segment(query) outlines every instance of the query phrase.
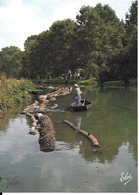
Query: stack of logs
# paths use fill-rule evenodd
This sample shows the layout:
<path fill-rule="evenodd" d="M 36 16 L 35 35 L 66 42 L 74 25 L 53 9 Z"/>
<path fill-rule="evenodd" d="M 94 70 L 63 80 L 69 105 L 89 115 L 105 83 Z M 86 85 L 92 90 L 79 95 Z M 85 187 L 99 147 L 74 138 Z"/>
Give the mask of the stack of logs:
<path fill-rule="evenodd" d="M 46 152 L 55 150 L 55 132 L 53 124 L 50 118 L 46 115 L 45 116 L 46 109 L 46 105 L 54 104 L 51 106 L 51 109 L 54 109 L 58 107 L 58 104 L 56 104 L 52 103 L 57 100 L 55 99 L 59 96 L 63 96 L 68 94 L 72 91 L 68 88 L 60 88 L 55 91 L 54 92 L 43 95 L 39 95 L 38 99 L 40 100 L 38 101 L 36 101 L 32 104 L 24 109 L 23 113 L 32 118 L 32 127 L 30 130 L 29 134 L 35 135 L 36 133 L 37 124 L 38 122 L 40 126 L 39 133 L 39 138 L 40 150 Z M 64 120 L 64 122 L 71 126 L 74 129 L 78 132 L 82 134 L 90 140 L 93 146 L 101 147 L 97 139 L 91 134 L 83 130 L 79 129 L 73 124 L 70 121 Z"/>
<path fill-rule="evenodd" d="M 36 130 L 37 125 L 37 121 L 38 122 L 40 126 L 39 133 L 39 138 L 40 150 L 45 152 L 52 151 L 55 149 L 55 133 L 53 124 L 50 118 L 46 115 L 45 114 L 46 110 L 46 106 L 50 104 L 54 104 L 51 106 L 51 109 L 54 109 L 58 107 L 58 104 L 56 104 L 52 103 L 57 100 L 55 99 L 59 96 L 63 96 L 68 94 L 72 91 L 69 90 L 69 88 L 60 88 L 55 91 L 54 92 L 43 95 L 39 95 L 38 99 L 40 100 L 38 101 L 36 101 L 32 104 L 24 109 L 23 114 L 25 114 L 30 117 L 31 117 L 32 121 L 32 127 L 30 130 L 29 134 L 35 135 L 36 133 L 35 128 Z"/>

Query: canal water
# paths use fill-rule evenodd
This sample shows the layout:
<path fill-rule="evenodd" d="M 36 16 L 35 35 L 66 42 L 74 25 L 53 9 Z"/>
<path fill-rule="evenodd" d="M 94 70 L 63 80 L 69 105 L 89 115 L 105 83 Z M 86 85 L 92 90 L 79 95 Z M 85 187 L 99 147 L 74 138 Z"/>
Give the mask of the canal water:
<path fill-rule="evenodd" d="M 13 110 L 8 111 L 3 119 L 0 119 L 0 191 L 3 192 L 137 192 L 137 91 L 135 87 L 127 88 L 96 88 L 86 87 L 82 89 L 82 96 L 93 103 L 91 110 L 84 112 L 73 113 L 67 108 L 73 100 L 73 94 L 60 97 L 56 100 L 60 107 L 54 111 L 48 110 L 47 114 L 53 121 L 56 133 L 56 151 L 47 153 L 40 151 L 40 147 L 38 142 L 39 134 L 33 136 L 28 134 L 31 124 L 30 119 L 24 115 L 20 114 L 23 110 L 25 106 L 18 107 Z M 92 133 L 98 140 L 101 145 L 101 148 L 94 148 L 88 139 L 63 122 L 66 119 L 82 129 Z"/>

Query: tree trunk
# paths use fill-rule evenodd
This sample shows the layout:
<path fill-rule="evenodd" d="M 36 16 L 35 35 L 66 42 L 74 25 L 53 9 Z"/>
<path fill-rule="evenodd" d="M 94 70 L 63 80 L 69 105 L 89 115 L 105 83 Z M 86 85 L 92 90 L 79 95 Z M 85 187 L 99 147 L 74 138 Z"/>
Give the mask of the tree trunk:
<path fill-rule="evenodd" d="M 100 146 L 100 145 L 97 139 L 91 134 L 83 130 L 79 129 L 72 123 L 66 120 L 63 121 L 69 125 L 78 132 L 82 134 L 88 138 L 91 142 L 93 146 L 101 147 Z"/>

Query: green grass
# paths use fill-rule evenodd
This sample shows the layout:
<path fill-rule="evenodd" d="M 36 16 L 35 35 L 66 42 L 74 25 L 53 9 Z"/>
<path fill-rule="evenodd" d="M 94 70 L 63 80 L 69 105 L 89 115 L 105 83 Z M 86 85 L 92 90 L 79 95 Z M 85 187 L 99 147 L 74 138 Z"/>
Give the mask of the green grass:
<path fill-rule="evenodd" d="M 18 80 L 14 79 L 7 79 L 5 75 L 3 74 L 0 79 L 0 110 L 6 110 L 6 109 L 14 106 L 14 105 L 22 102 L 28 98 L 30 97 L 29 92 L 31 92 L 34 88 L 34 84 L 29 80 L 22 79 Z"/>
<path fill-rule="evenodd" d="M 76 83 L 82 85 L 95 85 L 93 86 L 97 85 L 97 83 L 95 79 L 96 78 L 91 78 L 86 80 L 74 79 L 62 79 L 56 78 L 54 79 L 55 78 L 51 79 L 38 80 L 32 81 L 35 83 L 44 85 L 45 84 L 61 84 L 72 85 Z"/>
<path fill-rule="evenodd" d="M 91 77 L 93 78 L 91 78 L 87 80 L 80 80 L 79 83 L 81 85 L 90 85 L 94 86 L 94 87 L 98 85 L 98 84 L 95 78 Z"/>
<path fill-rule="evenodd" d="M 103 83 L 104 86 L 124 86 L 124 81 L 120 80 L 118 81 L 108 81 Z"/>
<path fill-rule="evenodd" d="M 119 80 L 117 81 L 108 81 L 103 83 L 104 86 L 125 86 L 125 84 L 123 80 Z M 129 86 L 136 86 L 137 84 L 137 79 L 133 79 L 129 80 Z"/>

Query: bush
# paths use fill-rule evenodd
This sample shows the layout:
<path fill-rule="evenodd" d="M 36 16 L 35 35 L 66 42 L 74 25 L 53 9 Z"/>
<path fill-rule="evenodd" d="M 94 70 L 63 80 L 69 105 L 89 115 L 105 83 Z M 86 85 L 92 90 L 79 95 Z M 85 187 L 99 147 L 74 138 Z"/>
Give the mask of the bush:
<path fill-rule="evenodd" d="M 29 92 L 34 89 L 34 85 L 31 81 L 23 79 L 19 80 L 13 79 L 7 79 L 5 74 L 2 74 L 0 78 L 0 110 L 5 110 L 9 107 L 11 107 L 18 103 L 20 103 L 22 102 L 29 97 Z"/>

